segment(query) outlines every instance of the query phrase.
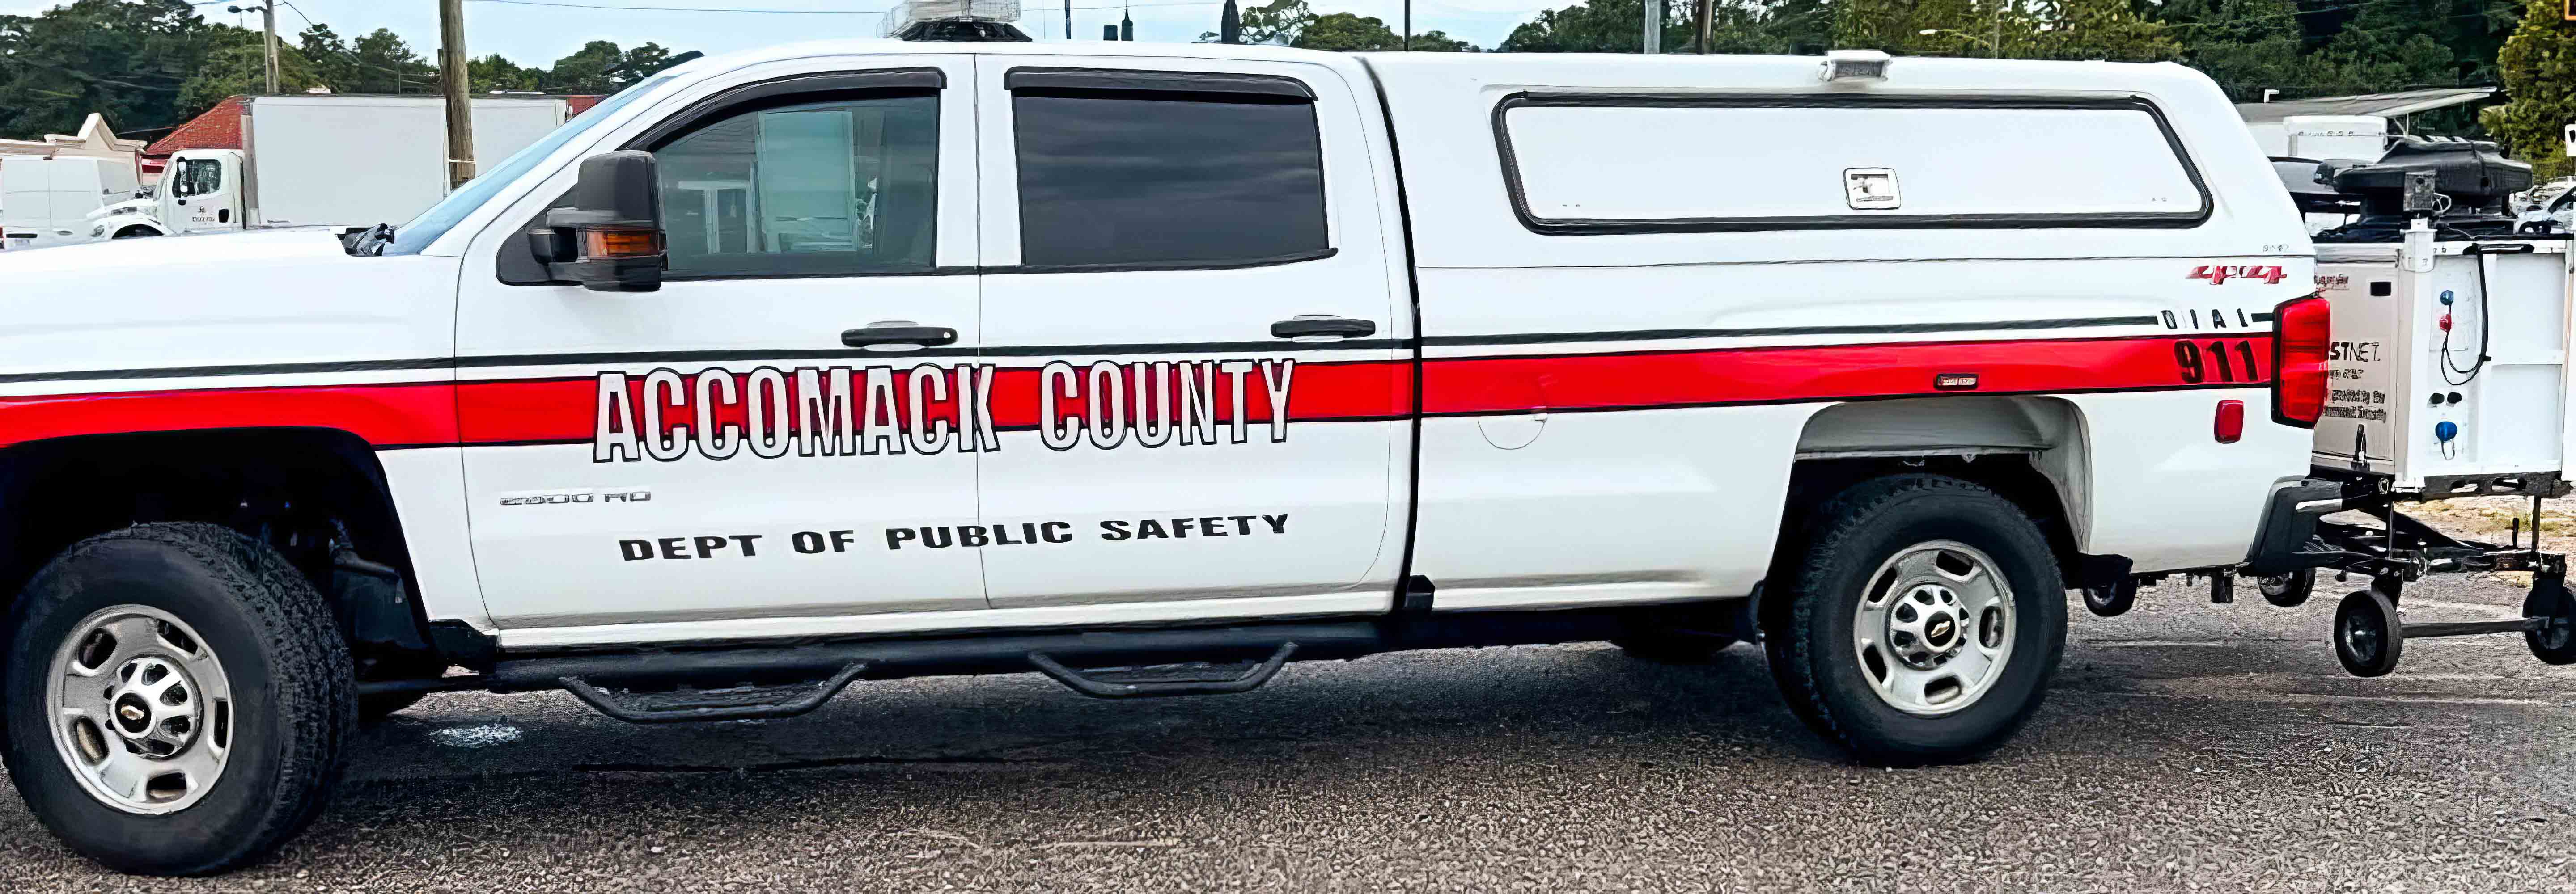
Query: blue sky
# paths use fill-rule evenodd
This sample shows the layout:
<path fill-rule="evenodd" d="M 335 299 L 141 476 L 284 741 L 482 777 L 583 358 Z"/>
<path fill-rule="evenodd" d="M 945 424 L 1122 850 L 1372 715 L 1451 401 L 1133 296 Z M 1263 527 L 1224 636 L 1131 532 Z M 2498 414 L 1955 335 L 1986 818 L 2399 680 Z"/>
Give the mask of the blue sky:
<path fill-rule="evenodd" d="M 654 41 L 675 49 L 699 49 L 715 53 L 818 37 L 876 35 L 881 16 L 870 13 L 894 6 L 892 0 L 467 0 L 468 48 L 476 56 L 498 52 L 523 65 L 545 66 L 596 38 L 629 46 Z M 436 4 L 430 0 L 280 0 L 280 33 L 301 31 L 306 19 L 327 24 L 344 36 L 391 28 L 427 56 L 437 44 Z M 1416 33 L 1438 29 L 1490 49 L 1540 8 L 1565 5 L 1571 0 L 1412 0 Z M 1223 0 L 1143 0 L 1131 10 L 1139 41 L 1189 41 L 1214 28 Z M 1062 40 L 1065 0 L 1024 0 L 1022 27 L 1039 40 Z M 1075 37 L 1097 40 L 1103 24 L 1116 24 L 1122 11 L 1110 0 L 1072 0 Z M 1308 0 L 1318 12 L 1348 12 L 1377 16 L 1399 29 L 1403 0 Z M 217 0 L 199 7 L 208 19 L 258 25 L 257 13 L 234 15 L 224 7 L 258 0 Z M 62 0 L 0 0 L 0 14 L 32 14 L 59 4 Z M 772 11 L 776 12 L 652 11 L 650 7 Z M 573 8 L 569 5 L 617 7 L 610 9 Z"/>

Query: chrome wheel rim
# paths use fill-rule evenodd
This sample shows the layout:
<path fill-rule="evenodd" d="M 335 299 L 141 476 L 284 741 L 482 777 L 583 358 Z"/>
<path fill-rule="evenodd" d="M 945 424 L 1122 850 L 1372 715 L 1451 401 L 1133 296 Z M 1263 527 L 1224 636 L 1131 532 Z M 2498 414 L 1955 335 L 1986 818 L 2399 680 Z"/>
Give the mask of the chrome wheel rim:
<path fill-rule="evenodd" d="M 47 690 L 47 717 L 52 719 L 52 738 L 67 768 L 95 800 L 129 814 L 161 814 L 186 809 L 209 792 L 228 762 L 234 723 L 229 681 L 217 656 L 192 627 L 165 611 L 141 605 L 120 605 L 97 611 L 81 621 L 54 654 Z"/>
<path fill-rule="evenodd" d="M 1973 705 L 2000 677 L 2012 654 L 2015 618 L 2011 588 L 1993 558 L 1962 542 L 1944 540 L 1921 543 L 1897 552 L 1867 578 L 1855 611 L 1854 650 L 1864 683 L 1887 705 L 1908 714 L 1931 716 L 1950 714 Z"/>

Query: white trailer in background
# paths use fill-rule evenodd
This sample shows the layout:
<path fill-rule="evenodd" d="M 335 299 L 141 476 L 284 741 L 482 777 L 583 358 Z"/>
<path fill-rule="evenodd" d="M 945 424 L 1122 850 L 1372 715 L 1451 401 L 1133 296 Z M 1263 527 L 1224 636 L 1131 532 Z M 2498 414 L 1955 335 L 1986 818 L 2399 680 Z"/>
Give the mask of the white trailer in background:
<path fill-rule="evenodd" d="M 2248 127 L 2267 156 L 2275 158 L 2298 158 L 2319 160 L 2340 159 L 2377 161 L 2385 151 L 2390 130 L 2389 118 L 2373 115 L 2300 115 L 2267 122 L 2249 122 Z"/>
<path fill-rule="evenodd" d="M 447 195 L 444 112 L 440 98 L 339 95 L 252 96 L 242 107 L 243 148 L 185 150 L 171 156 L 156 200 L 119 209 L 92 224 L 90 238 L 114 238 L 274 227 L 318 226 L 351 227 L 407 220 Z M 566 101 L 556 97 L 485 97 L 472 100 L 478 167 L 506 158 L 566 121 Z"/>

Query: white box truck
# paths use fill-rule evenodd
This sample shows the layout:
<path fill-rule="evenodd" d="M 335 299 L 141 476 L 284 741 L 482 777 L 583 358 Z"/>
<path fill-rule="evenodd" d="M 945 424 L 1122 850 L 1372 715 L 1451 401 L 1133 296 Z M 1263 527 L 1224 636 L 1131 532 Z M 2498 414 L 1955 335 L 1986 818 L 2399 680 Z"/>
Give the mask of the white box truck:
<path fill-rule="evenodd" d="M 447 191 L 444 108 L 439 97 L 288 95 L 253 97 L 242 106 L 243 148 L 185 150 L 172 155 L 165 172 L 166 185 L 154 199 L 126 204 L 92 223 L 87 238 L 114 238 L 290 226 L 359 226 L 406 220 L 443 198 Z M 538 140 L 566 120 L 566 101 L 557 97 L 483 97 L 472 100 L 477 162 L 497 161 Z"/>
<path fill-rule="evenodd" d="M 87 157 L 48 158 L 35 156 L 0 157 L 0 249 L 17 250 L 86 241 L 87 214 L 102 207 L 132 199 L 139 189 L 134 164 L 114 159 Z"/>

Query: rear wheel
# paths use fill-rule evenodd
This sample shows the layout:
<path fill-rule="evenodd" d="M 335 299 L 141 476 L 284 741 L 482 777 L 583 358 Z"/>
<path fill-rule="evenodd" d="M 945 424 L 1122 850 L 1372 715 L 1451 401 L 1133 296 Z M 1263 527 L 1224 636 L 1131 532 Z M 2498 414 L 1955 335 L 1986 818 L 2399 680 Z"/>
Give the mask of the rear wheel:
<path fill-rule="evenodd" d="M 2065 587 L 2044 535 L 2018 507 L 1991 491 L 1960 479 L 1908 474 L 1864 482 L 1835 497 L 1814 517 L 1791 560 L 1788 605 L 1774 620 L 1777 635 L 1765 637 L 1774 673 L 1791 708 L 1816 731 L 1872 763 L 1903 765 L 1971 760 L 2002 744 L 2035 711 L 2058 661 L 2066 623 Z"/>
<path fill-rule="evenodd" d="M 9 717 L 0 755 L 33 813 L 70 848 L 117 871 L 166 875 L 210 874 L 261 858 L 311 821 L 338 778 L 340 749 L 355 716 L 350 658 L 327 605 L 305 579 L 271 548 L 213 524 L 147 524 L 91 538 L 65 550 L 32 579 L 10 610 L 11 638 L 0 705 Z"/>

